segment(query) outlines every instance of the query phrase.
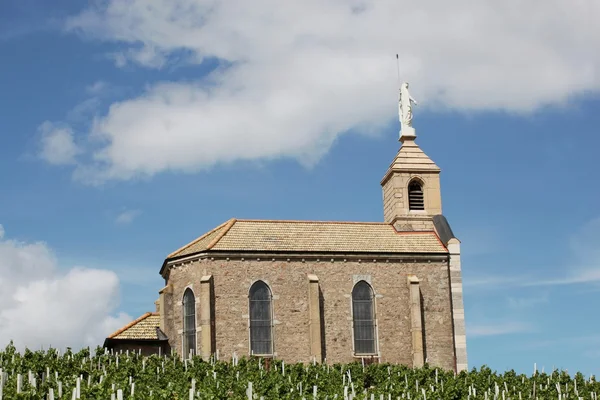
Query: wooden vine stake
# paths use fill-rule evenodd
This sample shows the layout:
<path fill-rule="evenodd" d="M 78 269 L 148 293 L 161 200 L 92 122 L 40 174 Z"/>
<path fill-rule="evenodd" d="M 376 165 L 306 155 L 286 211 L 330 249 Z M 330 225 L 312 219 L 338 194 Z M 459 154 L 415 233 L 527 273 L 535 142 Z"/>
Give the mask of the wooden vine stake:
<path fill-rule="evenodd" d="M 253 400 L 253 386 L 252 382 L 249 381 L 248 383 L 247 392 L 246 390 L 247 395 L 247 399 L 249 400 Z"/>

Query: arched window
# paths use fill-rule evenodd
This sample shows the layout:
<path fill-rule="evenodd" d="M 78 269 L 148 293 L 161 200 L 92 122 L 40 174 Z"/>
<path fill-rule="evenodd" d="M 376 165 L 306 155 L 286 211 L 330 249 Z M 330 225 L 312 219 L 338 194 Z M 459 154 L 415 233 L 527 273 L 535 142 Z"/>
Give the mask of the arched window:
<path fill-rule="evenodd" d="M 408 187 L 409 203 L 409 210 L 424 210 L 424 197 L 422 185 L 418 180 L 412 180 Z"/>
<path fill-rule="evenodd" d="M 196 320 L 195 299 L 193 291 L 189 288 L 187 288 L 184 293 L 183 300 L 183 355 L 185 358 L 189 357 L 190 353 L 195 354 L 196 352 Z"/>
<path fill-rule="evenodd" d="M 250 339 L 250 343 L 251 354 L 258 355 L 270 355 L 273 353 L 272 332 L 272 296 L 270 288 L 262 281 L 257 281 L 252 286 L 249 293 Z"/>
<path fill-rule="evenodd" d="M 370 285 L 364 281 L 359 281 L 354 287 L 352 293 L 352 306 L 353 318 L 354 340 L 354 350 L 356 354 L 376 354 L 376 328 L 375 323 L 374 294 Z"/>

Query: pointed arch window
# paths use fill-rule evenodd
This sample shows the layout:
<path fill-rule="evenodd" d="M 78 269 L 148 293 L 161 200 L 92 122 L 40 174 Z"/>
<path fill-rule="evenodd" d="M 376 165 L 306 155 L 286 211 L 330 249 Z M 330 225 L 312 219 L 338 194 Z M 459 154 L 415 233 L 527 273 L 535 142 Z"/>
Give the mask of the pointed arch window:
<path fill-rule="evenodd" d="M 266 283 L 262 281 L 257 281 L 251 286 L 249 295 L 250 337 L 250 346 L 251 354 L 258 355 L 272 355 L 273 351 L 272 328 L 272 294 L 270 289 Z"/>
<path fill-rule="evenodd" d="M 374 293 L 372 288 L 366 281 L 359 281 L 354 287 L 352 293 L 352 307 L 353 319 L 354 341 L 354 350 L 355 354 L 376 354 L 376 330 L 374 300 Z"/>
<path fill-rule="evenodd" d="M 192 355 L 196 353 L 196 321 L 195 298 L 193 291 L 189 288 L 187 288 L 184 293 L 183 300 L 183 355 L 186 359 L 191 353 Z"/>
<path fill-rule="evenodd" d="M 412 180 L 408 187 L 409 203 L 409 210 L 424 210 L 424 198 L 423 187 L 421 183 L 416 180 Z"/>

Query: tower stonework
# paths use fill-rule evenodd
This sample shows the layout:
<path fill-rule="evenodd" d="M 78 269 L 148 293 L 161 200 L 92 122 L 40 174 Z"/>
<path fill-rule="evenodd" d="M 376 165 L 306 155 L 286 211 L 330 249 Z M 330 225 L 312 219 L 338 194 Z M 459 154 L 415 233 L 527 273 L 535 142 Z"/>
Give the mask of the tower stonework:
<path fill-rule="evenodd" d="M 432 216 L 442 214 L 440 182 L 440 168 L 415 144 L 415 135 L 407 136 L 403 135 L 400 139 L 402 146 L 387 171 L 381 183 L 383 191 L 384 215 L 384 221 L 392 224 L 399 231 L 412 231 L 434 230 Z M 410 192 L 411 184 L 420 186 L 421 191 L 422 207 L 411 207 L 411 197 L 419 203 L 419 194 Z"/>
<path fill-rule="evenodd" d="M 449 263 L 450 295 L 452 307 L 453 337 L 455 370 L 462 371 L 468 368 L 467 357 L 465 319 L 463 296 L 460 250 L 460 242 L 454 235 L 447 220 L 442 214 L 442 208 L 440 182 L 440 169 L 420 148 L 415 142 L 416 136 L 414 128 L 410 127 L 402 132 L 399 140 L 402 144 L 400 149 L 381 181 L 383 195 L 384 221 L 393 225 L 398 232 L 413 231 L 435 231 L 442 242 L 449 250 Z"/>

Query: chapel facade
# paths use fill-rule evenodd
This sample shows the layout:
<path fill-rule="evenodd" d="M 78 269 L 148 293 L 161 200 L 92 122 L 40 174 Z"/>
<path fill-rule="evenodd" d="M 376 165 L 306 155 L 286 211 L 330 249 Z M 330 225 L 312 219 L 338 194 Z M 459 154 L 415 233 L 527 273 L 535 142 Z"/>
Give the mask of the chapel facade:
<path fill-rule="evenodd" d="M 401 147 L 382 179 L 384 221 L 380 222 L 350 222 L 230 219 L 167 256 L 159 272 L 166 282 L 156 303 L 156 327 L 168 340 L 168 346 L 182 356 L 197 354 L 207 359 L 217 354 L 220 359 L 253 355 L 281 359 L 287 362 L 312 362 L 345 363 L 363 359 L 373 362 L 399 363 L 417 367 L 427 362 L 431 365 L 458 371 L 467 369 L 466 339 L 461 277 L 460 244 L 442 213 L 440 168 L 416 145 L 414 130 L 400 136 Z"/>

